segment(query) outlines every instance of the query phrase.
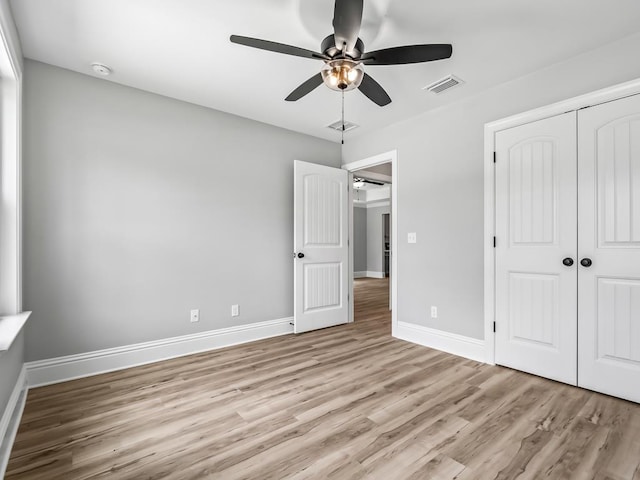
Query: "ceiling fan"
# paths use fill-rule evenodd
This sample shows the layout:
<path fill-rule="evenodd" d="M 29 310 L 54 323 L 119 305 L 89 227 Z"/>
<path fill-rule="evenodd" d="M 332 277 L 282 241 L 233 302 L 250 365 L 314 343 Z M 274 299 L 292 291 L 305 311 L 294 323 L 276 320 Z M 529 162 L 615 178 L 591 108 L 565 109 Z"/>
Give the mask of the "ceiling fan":
<path fill-rule="evenodd" d="M 449 58 L 452 53 L 452 46 L 448 44 L 434 44 L 410 45 L 365 52 L 363 43 L 359 36 L 363 10 L 363 0 L 335 0 L 333 24 L 334 33 L 326 37 L 321 44 L 321 53 L 302 48 L 260 39 L 235 35 L 231 35 L 230 41 L 237 44 L 284 54 L 325 61 L 320 73 L 313 76 L 299 86 L 286 97 L 285 101 L 296 101 L 312 91 L 323 83 L 333 90 L 344 92 L 358 88 L 362 93 L 379 106 L 384 106 L 390 103 L 391 99 L 384 89 L 370 76 L 364 72 L 363 65 L 393 65 L 419 63 Z"/>
<path fill-rule="evenodd" d="M 354 186 L 357 188 L 361 188 L 366 183 L 374 185 L 382 186 L 386 184 L 385 183 L 371 180 L 361 177 L 354 177 L 353 180 Z"/>

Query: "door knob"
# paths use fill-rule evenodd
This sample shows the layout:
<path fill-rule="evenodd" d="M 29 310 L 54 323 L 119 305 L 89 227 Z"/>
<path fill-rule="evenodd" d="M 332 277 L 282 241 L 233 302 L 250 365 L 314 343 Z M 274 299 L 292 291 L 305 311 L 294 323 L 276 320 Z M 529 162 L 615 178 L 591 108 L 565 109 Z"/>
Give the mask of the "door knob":
<path fill-rule="evenodd" d="M 588 258 L 583 258 L 580 262 L 580 264 L 584 267 L 590 267 L 592 264 L 592 260 Z"/>
<path fill-rule="evenodd" d="M 303 254 L 305 253 L 299 252 L 297 255 L 298 258 L 304 258 L 305 255 Z"/>
<path fill-rule="evenodd" d="M 562 260 L 563 265 L 567 266 L 568 267 L 572 266 L 574 263 L 573 259 L 569 257 L 567 257 Z"/>

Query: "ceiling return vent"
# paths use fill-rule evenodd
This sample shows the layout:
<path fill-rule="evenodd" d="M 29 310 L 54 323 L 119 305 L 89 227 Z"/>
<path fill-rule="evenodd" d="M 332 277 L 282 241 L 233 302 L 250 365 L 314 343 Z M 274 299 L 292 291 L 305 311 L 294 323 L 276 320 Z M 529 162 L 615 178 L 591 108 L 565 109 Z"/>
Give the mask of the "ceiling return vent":
<path fill-rule="evenodd" d="M 464 83 L 464 81 L 454 75 L 450 75 L 442 79 L 423 88 L 423 89 L 431 92 L 437 94 L 439 94 L 446 90 L 450 89 L 456 86 Z"/>
<path fill-rule="evenodd" d="M 342 131 L 342 122 L 343 121 L 339 120 L 327 126 L 329 128 L 337 131 L 340 132 Z M 344 132 L 349 131 L 359 127 L 360 126 L 352 122 L 346 121 L 344 123 Z"/>

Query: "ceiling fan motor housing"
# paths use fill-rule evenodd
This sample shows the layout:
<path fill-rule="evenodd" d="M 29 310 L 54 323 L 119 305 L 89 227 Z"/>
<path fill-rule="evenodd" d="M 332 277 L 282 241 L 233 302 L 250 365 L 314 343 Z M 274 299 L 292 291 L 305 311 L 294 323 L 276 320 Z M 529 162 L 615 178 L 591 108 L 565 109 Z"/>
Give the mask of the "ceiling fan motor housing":
<path fill-rule="evenodd" d="M 332 33 L 324 39 L 321 43 L 321 51 L 326 55 L 332 59 L 339 57 L 341 58 L 344 56 L 355 60 L 359 59 L 364 51 L 364 44 L 360 38 L 357 39 L 355 46 L 352 51 L 348 52 L 343 52 L 336 47 L 335 41 L 335 37 Z"/>

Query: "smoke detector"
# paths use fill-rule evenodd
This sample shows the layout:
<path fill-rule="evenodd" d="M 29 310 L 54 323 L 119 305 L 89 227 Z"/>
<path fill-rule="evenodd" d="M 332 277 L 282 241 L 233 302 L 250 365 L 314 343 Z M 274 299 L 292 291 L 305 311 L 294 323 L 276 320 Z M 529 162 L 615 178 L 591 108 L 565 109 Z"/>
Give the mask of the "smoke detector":
<path fill-rule="evenodd" d="M 109 67 L 103 64 L 99 63 L 92 63 L 91 66 L 94 72 L 98 74 L 103 76 L 107 76 L 111 74 L 113 70 Z"/>
<path fill-rule="evenodd" d="M 460 78 L 453 75 L 448 75 L 448 76 L 429 85 L 423 88 L 423 89 L 431 92 L 436 94 L 440 94 L 444 91 L 464 83 Z"/>

